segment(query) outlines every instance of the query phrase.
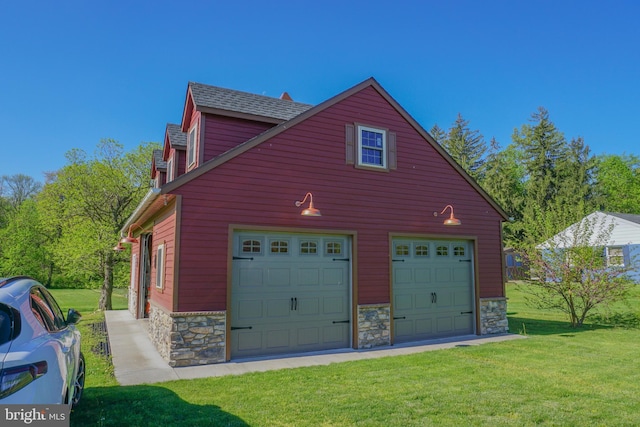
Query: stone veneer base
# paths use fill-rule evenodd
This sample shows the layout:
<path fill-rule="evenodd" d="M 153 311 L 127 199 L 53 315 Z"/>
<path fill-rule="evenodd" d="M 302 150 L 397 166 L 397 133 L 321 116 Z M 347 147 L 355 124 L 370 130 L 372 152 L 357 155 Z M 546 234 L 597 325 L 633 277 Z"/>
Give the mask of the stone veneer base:
<path fill-rule="evenodd" d="M 376 304 L 372 305 L 358 305 L 358 340 L 357 349 L 366 349 L 381 346 L 386 346 L 390 345 L 390 304 Z"/>
<path fill-rule="evenodd" d="M 226 326 L 226 312 L 193 312 L 171 313 L 156 305 L 151 303 L 149 317 L 149 332 L 150 338 L 162 357 L 173 367 L 192 366 L 225 362 L 226 358 L 225 344 Z"/>
<path fill-rule="evenodd" d="M 507 298 L 501 297 L 497 298 L 480 298 L 480 331 L 481 335 L 496 334 L 507 333 L 509 330 L 507 315 Z"/>
<path fill-rule="evenodd" d="M 152 303 L 150 308 L 149 333 L 151 340 L 163 358 L 173 367 L 190 366 L 226 362 L 226 311 L 210 312 L 172 313 Z M 364 349 L 391 345 L 391 320 L 389 304 L 358 305 L 358 315 L 357 349 Z M 508 333 L 507 298 L 480 298 L 480 335 Z"/>

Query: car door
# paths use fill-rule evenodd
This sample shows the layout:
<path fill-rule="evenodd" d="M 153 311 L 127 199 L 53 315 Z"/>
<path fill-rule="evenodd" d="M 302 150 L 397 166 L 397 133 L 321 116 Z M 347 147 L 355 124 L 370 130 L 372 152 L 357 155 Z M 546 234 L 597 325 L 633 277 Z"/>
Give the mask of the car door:
<path fill-rule="evenodd" d="M 75 327 L 67 325 L 61 310 L 53 297 L 44 287 L 38 286 L 32 288 L 31 294 L 32 302 L 36 305 L 39 310 L 50 336 L 50 342 L 57 347 L 59 362 L 59 370 L 65 387 L 60 391 L 70 393 L 76 373 L 80 350 L 80 344 L 79 333 Z M 72 396 L 68 394 L 65 398 L 71 398 Z"/>

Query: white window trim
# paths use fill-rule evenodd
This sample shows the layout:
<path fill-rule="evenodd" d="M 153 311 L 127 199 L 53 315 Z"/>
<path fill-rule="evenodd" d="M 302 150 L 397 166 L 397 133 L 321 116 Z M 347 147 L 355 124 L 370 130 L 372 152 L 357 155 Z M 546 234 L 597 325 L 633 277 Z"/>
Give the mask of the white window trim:
<path fill-rule="evenodd" d="M 387 130 L 363 125 L 357 125 L 357 165 L 363 167 L 368 167 L 380 169 L 388 169 L 388 157 L 387 134 Z M 382 165 L 371 164 L 369 163 L 364 163 L 362 159 L 362 131 L 369 131 L 382 134 L 383 139 L 382 144 Z"/>
<path fill-rule="evenodd" d="M 606 263 L 607 267 L 625 267 L 624 250 L 622 246 L 609 246 L 611 247 L 606 247 Z M 611 253 L 611 249 L 618 249 L 620 250 L 620 254 L 612 255 Z M 612 263 L 611 260 L 613 258 L 618 258 L 622 261 L 619 263 Z"/>
<path fill-rule="evenodd" d="M 167 183 L 170 182 L 174 179 L 173 176 L 173 171 L 174 167 L 173 162 L 173 157 L 172 157 L 168 159 L 167 164 L 167 180 L 166 178 Z"/>
<path fill-rule="evenodd" d="M 164 289 L 165 265 L 165 244 L 159 244 L 156 250 L 156 288 L 160 289 Z"/>
<path fill-rule="evenodd" d="M 196 123 L 189 131 L 188 135 L 187 152 L 187 167 L 191 167 L 196 163 L 197 141 L 197 131 L 198 127 Z"/>

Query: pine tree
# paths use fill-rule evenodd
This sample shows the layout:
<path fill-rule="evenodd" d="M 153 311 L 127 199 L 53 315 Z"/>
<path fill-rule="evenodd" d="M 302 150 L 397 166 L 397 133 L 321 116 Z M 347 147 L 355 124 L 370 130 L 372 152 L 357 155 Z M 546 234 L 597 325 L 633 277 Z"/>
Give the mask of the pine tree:
<path fill-rule="evenodd" d="M 456 120 L 444 137 L 435 138 L 440 144 L 465 171 L 472 177 L 477 180 L 481 179 L 483 174 L 488 148 L 484 139 L 478 130 L 471 130 L 469 127 L 469 121 L 465 120 L 459 112 Z"/>

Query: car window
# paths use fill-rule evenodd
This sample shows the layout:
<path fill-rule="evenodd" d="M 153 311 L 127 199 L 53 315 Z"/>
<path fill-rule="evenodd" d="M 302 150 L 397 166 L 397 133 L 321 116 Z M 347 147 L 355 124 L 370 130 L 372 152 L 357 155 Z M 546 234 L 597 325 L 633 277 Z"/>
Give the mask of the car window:
<path fill-rule="evenodd" d="M 54 315 L 56 326 L 60 329 L 66 328 L 66 322 L 62 311 L 54 298 L 49 291 L 44 288 L 40 288 L 41 293 L 45 298 Z"/>
<path fill-rule="evenodd" d="M 12 333 L 11 326 L 11 317 L 10 313 L 9 308 L 4 305 L 0 304 L 0 345 L 4 344 L 10 341 Z"/>
<path fill-rule="evenodd" d="M 48 292 L 40 287 L 35 287 L 31 289 L 31 305 L 34 315 L 38 320 L 48 331 L 53 332 L 63 329 L 66 325 L 66 323 L 57 304 L 55 304 L 55 309 L 53 308 L 43 293 Z"/>

